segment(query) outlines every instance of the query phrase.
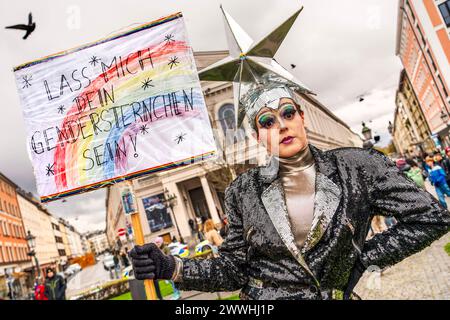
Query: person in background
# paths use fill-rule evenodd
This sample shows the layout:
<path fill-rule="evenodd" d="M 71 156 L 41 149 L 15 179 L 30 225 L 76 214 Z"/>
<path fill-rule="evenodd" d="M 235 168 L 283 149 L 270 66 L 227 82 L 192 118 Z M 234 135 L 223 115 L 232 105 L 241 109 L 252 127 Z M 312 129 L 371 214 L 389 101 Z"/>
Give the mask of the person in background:
<path fill-rule="evenodd" d="M 227 236 L 229 228 L 228 222 L 228 218 L 225 216 L 222 220 L 222 228 L 220 230 L 220 235 L 223 239 L 224 238 Z"/>
<path fill-rule="evenodd" d="M 409 170 L 410 170 L 411 167 L 407 163 L 405 159 L 399 159 L 397 160 L 396 161 L 396 165 L 399 170 L 403 172 L 405 172 Z"/>
<path fill-rule="evenodd" d="M 196 238 L 198 233 L 197 232 L 197 228 L 193 219 L 189 219 L 188 223 L 190 228 L 191 236 L 191 241 L 194 241 Z"/>
<path fill-rule="evenodd" d="M 435 164 L 434 159 L 428 156 L 426 159 L 427 164 L 430 168 L 429 174 L 429 179 L 431 183 L 435 188 L 439 201 L 443 207 L 447 209 L 447 205 L 445 199 L 445 195 L 450 196 L 450 189 L 446 181 L 446 175 L 443 169 L 437 164 Z"/>
<path fill-rule="evenodd" d="M 208 241 L 213 245 L 217 246 L 218 247 L 222 244 L 224 240 L 223 239 L 217 231 L 215 227 L 214 223 L 212 219 L 209 219 L 205 221 L 204 228 L 205 236 Z"/>
<path fill-rule="evenodd" d="M 442 168 L 443 168 L 442 161 L 443 163 L 443 158 L 441 152 L 439 151 L 435 151 L 433 156 L 434 164 L 440 166 Z M 444 171 L 445 173 L 445 170 Z"/>
<path fill-rule="evenodd" d="M 35 300 L 48 300 L 48 299 L 45 294 L 45 280 L 42 278 L 37 278 L 36 280 L 36 284 L 35 288 L 34 297 Z"/>
<path fill-rule="evenodd" d="M 415 161 L 411 159 L 407 159 L 406 162 L 410 167 L 410 169 L 409 170 L 405 172 L 407 176 L 408 177 L 412 180 L 420 187 L 424 189 L 425 189 L 425 185 L 422 173 L 422 170 Z"/>
<path fill-rule="evenodd" d="M 447 176 L 446 180 L 448 185 L 450 184 L 450 147 L 446 147 L 445 150 L 445 157 L 443 161 L 442 162 L 442 166 Z"/>
<path fill-rule="evenodd" d="M 113 256 L 114 267 L 115 277 L 118 278 L 119 278 L 120 269 L 121 269 L 119 257 L 119 253 L 116 251 L 114 251 Z"/>
<path fill-rule="evenodd" d="M 65 281 L 60 275 L 56 274 L 53 268 L 47 268 L 46 273 L 45 288 L 44 293 L 48 300 L 65 300 L 66 298 L 66 293 L 65 295 L 66 288 Z"/>
<path fill-rule="evenodd" d="M 121 257 L 124 268 L 128 267 L 130 264 L 128 257 L 128 249 L 129 248 L 125 247 L 121 254 Z"/>

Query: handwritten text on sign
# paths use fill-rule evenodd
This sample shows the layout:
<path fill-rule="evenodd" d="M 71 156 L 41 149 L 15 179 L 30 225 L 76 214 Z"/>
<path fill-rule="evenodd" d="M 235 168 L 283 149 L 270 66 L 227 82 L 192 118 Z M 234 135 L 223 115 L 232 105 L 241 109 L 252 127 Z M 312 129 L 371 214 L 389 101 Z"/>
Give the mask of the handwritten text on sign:
<path fill-rule="evenodd" d="M 152 172 L 166 170 L 214 155 L 216 149 L 208 116 L 197 73 L 191 47 L 189 46 L 181 14 L 176 14 L 142 26 L 122 34 L 92 44 L 17 67 L 15 73 L 27 131 L 28 151 L 33 164 L 41 201 L 46 202 Z"/>

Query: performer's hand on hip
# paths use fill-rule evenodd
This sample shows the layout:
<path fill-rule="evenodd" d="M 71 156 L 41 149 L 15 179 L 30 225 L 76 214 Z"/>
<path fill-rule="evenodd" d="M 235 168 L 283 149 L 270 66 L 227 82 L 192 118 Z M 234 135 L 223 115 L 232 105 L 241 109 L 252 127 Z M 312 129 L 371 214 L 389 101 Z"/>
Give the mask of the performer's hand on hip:
<path fill-rule="evenodd" d="M 141 247 L 137 245 L 129 252 L 136 280 L 155 279 L 170 280 L 174 273 L 176 264 L 174 256 L 166 255 L 153 243 L 142 245 Z"/>

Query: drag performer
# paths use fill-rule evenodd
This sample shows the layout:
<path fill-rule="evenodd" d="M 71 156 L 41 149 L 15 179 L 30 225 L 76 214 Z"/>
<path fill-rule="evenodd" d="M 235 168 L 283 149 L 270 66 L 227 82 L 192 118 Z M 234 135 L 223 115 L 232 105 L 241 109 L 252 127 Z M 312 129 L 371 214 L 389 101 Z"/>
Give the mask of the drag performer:
<path fill-rule="evenodd" d="M 241 299 L 352 299 L 358 297 L 352 291 L 364 271 L 371 266 L 382 268 L 390 266 L 423 249 L 448 232 L 450 225 L 450 215 L 433 196 L 418 187 L 398 170 L 394 163 L 382 154 L 372 149 L 342 148 L 324 152 L 309 144 L 305 130 L 304 113 L 298 93 L 310 91 L 272 59 L 300 10 L 267 37 L 250 48 L 249 36 L 236 29 L 236 23 L 224 12 L 227 28 L 235 37 L 227 37 L 236 43 L 230 45 L 230 57 L 200 72 L 201 80 L 233 81 L 236 89 L 238 124 L 246 117 L 254 131 L 254 137 L 264 145 L 271 157 L 268 165 L 251 169 L 234 180 L 226 190 L 225 203 L 229 226 L 229 231 L 217 257 L 203 260 L 166 256 L 153 244 L 134 247 L 130 254 L 137 279 L 173 279 L 181 290 L 216 291 L 232 291 L 241 289 Z M 373 215 L 394 216 L 398 223 L 387 230 L 366 241 Z"/>

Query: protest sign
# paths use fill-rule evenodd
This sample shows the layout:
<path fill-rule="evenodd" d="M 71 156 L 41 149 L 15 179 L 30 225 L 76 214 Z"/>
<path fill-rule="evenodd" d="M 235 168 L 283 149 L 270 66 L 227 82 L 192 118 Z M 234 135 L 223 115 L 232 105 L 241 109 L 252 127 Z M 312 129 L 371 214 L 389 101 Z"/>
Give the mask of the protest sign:
<path fill-rule="evenodd" d="M 217 152 L 207 111 L 199 81 L 192 50 L 189 44 L 182 15 L 178 13 L 101 40 L 18 66 L 14 70 L 27 131 L 28 152 L 33 165 L 39 194 L 43 203 L 98 188 L 143 175 L 173 168 L 211 157 Z"/>

